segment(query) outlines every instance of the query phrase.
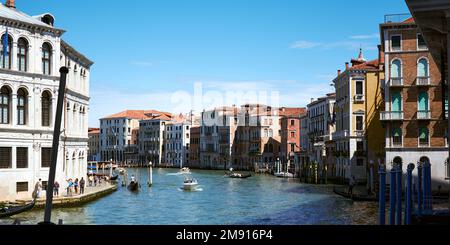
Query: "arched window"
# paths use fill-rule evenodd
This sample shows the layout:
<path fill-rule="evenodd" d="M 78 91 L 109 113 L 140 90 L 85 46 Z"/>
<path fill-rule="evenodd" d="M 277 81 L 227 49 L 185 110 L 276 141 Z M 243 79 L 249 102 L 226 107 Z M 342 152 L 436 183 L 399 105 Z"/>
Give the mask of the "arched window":
<path fill-rule="evenodd" d="M 51 73 L 51 68 L 52 48 L 49 43 L 44 43 L 42 47 L 42 60 L 43 70 L 43 74 L 48 75 L 52 74 Z"/>
<path fill-rule="evenodd" d="M 398 127 L 392 130 L 392 143 L 394 147 L 398 146 L 401 147 L 402 145 L 402 139 L 403 135 L 402 134 L 402 129 Z"/>
<path fill-rule="evenodd" d="M 402 158 L 400 157 L 395 157 L 393 161 L 393 167 L 398 167 L 402 168 L 403 162 Z"/>
<path fill-rule="evenodd" d="M 419 130 L 419 146 L 422 147 L 428 147 L 429 145 L 429 131 L 427 127 L 420 127 Z"/>
<path fill-rule="evenodd" d="M 393 60 L 391 66 L 391 78 L 401 78 L 401 61 L 397 59 L 395 60 Z"/>
<path fill-rule="evenodd" d="M 27 115 L 28 99 L 28 95 L 27 91 L 24 88 L 20 88 L 17 93 L 17 124 L 20 125 L 26 125 L 27 121 Z"/>
<path fill-rule="evenodd" d="M 418 100 L 418 111 L 421 112 L 427 112 L 429 109 L 429 104 L 428 93 L 426 91 L 422 91 L 419 93 Z"/>
<path fill-rule="evenodd" d="M 9 124 L 10 113 L 11 109 L 11 91 L 9 87 L 5 86 L 3 86 L 0 90 L 0 124 Z"/>
<path fill-rule="evenodd" d="M 392 106 L 392 112 L 401 112 L 402 110 L 402 97 L 400 92 L 398 91 L 396 91 L 392 93 L 392 102 L 391 100 Z"/>
<path fill-rule="evenodd" d="M 424 58 L 421 58 L 418 62 L 417 70 L 418 68 L 417 75 L 419 77 L 424 78 L 429 76 L 428 65 L 428 60 Z"/>
<path fill-rule="evenodd" d="M 12 50 L 12 37 L 9 35 L 4 34 L 1 39 L 1 44 L 0 42 L 1 50 L 1 68 L 6 69 L 11 69 L 12 57 L 11 58 Z M 4 47 L 4 44 L 7 43 L 7 47 Z"/>
<path fill-rule="evenodd" d="M 41 101 L 42 113 L 42 126 L 47 127 L 48 127 L 52 124 L 50 123 L 51 117 L 52 99 L 51 95 L 48 91 L 44 91 L 42 95 Z"/>
<path fill-rule="evenodd" d="M 28 43 L 26 39 L 24 38 L 20 38 L 18 41 L 17 60 L 18 58 L 18 70 L 21 71 L 25 72 L 29 69 L 27 69 L 28 57 Z"/>

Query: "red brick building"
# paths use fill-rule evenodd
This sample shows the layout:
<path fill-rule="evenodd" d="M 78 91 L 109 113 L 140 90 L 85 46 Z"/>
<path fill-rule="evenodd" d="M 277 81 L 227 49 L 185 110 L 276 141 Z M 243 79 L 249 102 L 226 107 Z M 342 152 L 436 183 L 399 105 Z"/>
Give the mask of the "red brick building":
<path fill-rule="evenodd" d="M 294 160 L 298 158 L 301 150 L 301 138 L 300 134 L 301 122 L 300 117 L 306 114 L 306 108 L 280 108 L 279 111 L 280 115 L 281 135 L 281 152 L 280 157 L 283 163 L 287 163 L 290 159 L 292 164 L 294 163 Z M 294 165 L 290 166 L 294 168 Z"/>
<path fill-rule="evenodd" d="M 386 164 L 389 170 L 393 165 L 400 165 L 406 172 L 406 166 L 410 163 L 417 163 L 430 162 L 432 166 L 432 176 L 435 189 L 439 185 L 445 186 L 448 182 L 445 177 L 445 166 L 448 155 L 448 146 L 446 138 L 447 125 L 445 109 L 449 105 L 445 88 L 446 85 L 440 74 L 441 60 L 432 57 L 419 28 L 411 17 L 402 22 L 394 22 L 388 21 L 380 25 L 381 43 L 385 56 L 385 81 L 382 85 L 385 101 L 385 111 L 380 116 L 385 128 Z"/>

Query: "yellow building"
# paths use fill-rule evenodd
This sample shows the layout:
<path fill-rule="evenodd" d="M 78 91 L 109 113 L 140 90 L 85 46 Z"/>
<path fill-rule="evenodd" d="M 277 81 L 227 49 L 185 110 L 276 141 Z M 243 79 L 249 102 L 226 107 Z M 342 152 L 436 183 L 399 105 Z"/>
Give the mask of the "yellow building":
<path fill-rule="evenodd" d="M 338 71 L 338 76 L 333 81 L 336 91 L 336 99 L 334 121 L 336 125 L 336 132 L 332 135 L 335 145 L 336 169 L 337 176 L 347 180 L 354 176 L 358 182 L 365 182 L 369 180 L 373 188 L 373 177 L 376 171 L 379 160 L 378 158 L 383 156 L 384 149 L 384 130 L 379 119 L 380 106 L 383 106 L 383 99 L 380 85 L 384 75 L 381 69 L 379 60 L 366 61 L 363 56 L 362 51 L 360 51 L 359 58 L 351 60 L 351 68 L 347 62 L 345 72 Z"/>

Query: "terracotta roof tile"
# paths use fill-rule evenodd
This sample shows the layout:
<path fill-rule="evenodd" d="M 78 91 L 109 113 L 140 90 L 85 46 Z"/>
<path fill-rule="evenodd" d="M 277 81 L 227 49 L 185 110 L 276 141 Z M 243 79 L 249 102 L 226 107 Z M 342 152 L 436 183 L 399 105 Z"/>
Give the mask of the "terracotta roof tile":
<path fill-rule="evenodd" d="M 154 110 L 127 110 L 102 118 L 105 119 L 114 119 L 119 118 L 138 119 L 149 119 L 157 115 L 166 116 L 168 117 L 172 115 L 171 114 L 166 112 L 162 112 Z"/>
<path fill-rule="evenodd" d="M 379 62 L 379 60 L 377 59 L 375 60 L 370 61 L 360 64 L 361 65 L 356 65 L 348 69 L 351 70 L 378 70 Z"/>
<path fill-rule="evenodd" d="M 280 116 L 291 117 L 296 117 L 306 113 L 306 108 L 281 108 L 279 111 Z"/>

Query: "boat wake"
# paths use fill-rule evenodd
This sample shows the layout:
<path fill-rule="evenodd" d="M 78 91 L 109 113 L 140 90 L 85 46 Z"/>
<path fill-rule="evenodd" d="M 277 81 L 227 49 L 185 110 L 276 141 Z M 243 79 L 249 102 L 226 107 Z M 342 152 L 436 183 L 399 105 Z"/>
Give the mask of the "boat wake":
<path fill-rule="evenodd" d="M 187 191 L 188 190 L 186 190 L 182 187 L 181 187 L 177 189 L 179 190 L 177 191 L 186 192 L 200 192 L 204 191 L 203 188 L 199 187 L 195 189 Z"/>
<path fill-rule="evenodd" d="M 169 176 L 176 176 L 183 175 L 183 173 L 169 173 L 165 175 Z"/>

